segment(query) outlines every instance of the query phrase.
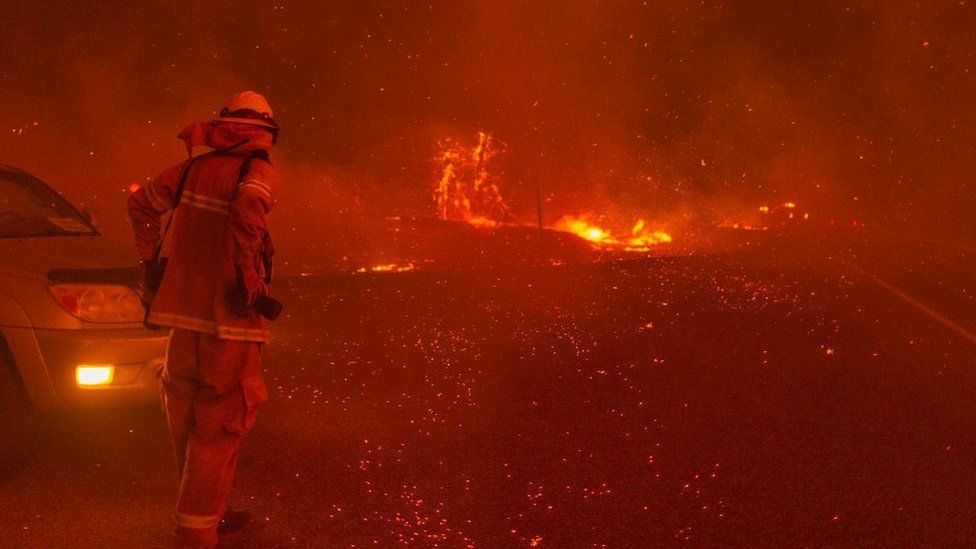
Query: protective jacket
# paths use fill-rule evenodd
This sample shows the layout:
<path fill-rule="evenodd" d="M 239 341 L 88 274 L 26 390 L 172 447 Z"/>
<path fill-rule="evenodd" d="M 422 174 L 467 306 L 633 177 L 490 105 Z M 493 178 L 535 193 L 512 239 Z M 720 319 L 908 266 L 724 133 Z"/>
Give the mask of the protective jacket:
<path fill-rule="evenodd" d="M 159 240 L 162 214 L 174 208 L 169 260 L 162 283 L 152 302 L 148 319 L 151 323 L 215 335 L 220 339 L 266 342 L 269 336 L 266 321 L 251 309 L 245 317 L 235 316 L 228 296 L 239 287 L 237 268 L 247 276 L 263 276 L 260 253 L 267 227 L 266 217 L 274 205 L 278 182 L 277 172 L 269 161 L 254 158 L 241 178 L 241 164 L 255 151 L 266 151 L 272 147 L 272 135 L 254 125 L 197 123 L 179 133 L 190 152 L 194 146 L 205 145 L 215 149 L 233 149 L 226 153 L 213 152 L 173 166 L 130 195 L 128 205 L 138 249 L 143 259 L 150 259 Z M 189 166 L 179 204 L 175 204 L 178 186 L 188 162 L 192 162 Z"/>

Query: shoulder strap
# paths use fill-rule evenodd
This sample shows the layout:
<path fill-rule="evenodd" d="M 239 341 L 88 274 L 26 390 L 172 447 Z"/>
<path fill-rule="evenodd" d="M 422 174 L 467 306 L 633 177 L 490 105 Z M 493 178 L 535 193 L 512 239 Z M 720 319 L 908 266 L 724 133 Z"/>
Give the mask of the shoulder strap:
<path fill-rule="evenodd" d="M 161 254 L 165 239 L 168 233 L 173 220 L 176 214 L 176 210 L 181 200 L 185 184 L 191 167 L 195 161 L 205 155 L 199 155 L 201 156 L 191 157 L 186 163 L 183 170 L 176 191 L 172 211 L 167 221 L 160 238 L 154 250 L 153 261 L 157 262 Z"/>
<path fill-rule="evenodd" d="M 163 230 L 159 241 L 154 250 L 153 261 L 157 263 L 161 254 L 164 242 L 176 213 L 176 209 L 180 203 L 185 185 L 190 169 L 195 161 L 203 157 L 227 153 L 235 149 L 248 142 L 250 140 L 246 139 L 233 145 L 212 151 L 208 153 L 192 157 L 186 162 L 176 189 L 172 211 Z M 244 164 L 249 164 L 250 154 Z M 262 151 L 266 158 L 268 152 Z M 242 173 L 246 173 L 245 169 Z"/>
<path fill-rule="evenodd" d="M 243 182 L 249 171 L 252 160 L 257 159 L 270 163 L 270 157 L 267 150 L 255 150 L 250 152 L 243 162 L 239 170 L 237 182 L 239 184 Z"/>

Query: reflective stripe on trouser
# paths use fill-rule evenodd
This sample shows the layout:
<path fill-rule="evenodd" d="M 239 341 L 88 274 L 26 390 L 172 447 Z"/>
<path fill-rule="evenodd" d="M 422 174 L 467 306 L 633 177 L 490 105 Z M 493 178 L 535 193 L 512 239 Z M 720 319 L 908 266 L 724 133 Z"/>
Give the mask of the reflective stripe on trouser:
<path fill-rule="evenodd" d="M 166 364 L 161 373 L 162 400 L 176 455 L 180 474 L 180 487 L 177 508 L 177 529 L 182 545 L 188 547 L 213 547 L 217 541 L 217 525 L 226 508 L 227 496 L 232 485 L 242 438 L 254 424 L 257 406 L 266 400 L 266 390 L 261 374 L 261 344 L 254 342 L 222 340 L 210 334 L 174 328 L 167 352 Z"/>

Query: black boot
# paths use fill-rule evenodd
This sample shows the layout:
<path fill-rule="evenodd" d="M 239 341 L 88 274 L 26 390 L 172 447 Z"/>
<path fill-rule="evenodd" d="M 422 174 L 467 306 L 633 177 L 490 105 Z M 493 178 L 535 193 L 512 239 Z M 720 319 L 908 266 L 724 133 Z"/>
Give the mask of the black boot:
<path fill-rule="evenodd" d="M 245 510 L 238 511 L 228 508 L 218 524 L 218 533 L 222 534 L 234 532 L 241 530 L 251 521 L 251 513 Z"/>

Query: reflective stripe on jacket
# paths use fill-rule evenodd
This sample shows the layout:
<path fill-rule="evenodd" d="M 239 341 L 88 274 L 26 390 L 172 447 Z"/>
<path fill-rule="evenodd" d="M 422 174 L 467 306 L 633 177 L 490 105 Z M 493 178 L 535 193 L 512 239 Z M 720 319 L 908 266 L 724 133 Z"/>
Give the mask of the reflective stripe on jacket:
<path fill-rule="evenodd" d="M 164 279 L 152 303 L 149 318 L 151 323 L 213 334 L 222 339 L 266 342 L 269 337 L 266 321 L 252 310 L 243 318 L 232 315 L 227 297 L 238 285 L 235 267 L 261 273 L 260 250 L 267 225 L 266 216 L 273 206 L 278 184 L 278 173 L 269 162 L 254 158 L 243 178 L 239 180 L 241 164 L 252 151 L 271 148 L 271 135 L 253 126 L 237 124 L 199 125 L 206 134 L 206 144 L 215 148 L 228 147 L 247 139 L 247 143 L 226 154 L 207 155 L 196 159 L 190 167 L 171 229 L 169 258 Z M 128 206 L 138 248 L 143 259 L 150 259 L 160 237 L 161 215 L 173 208 L 179 182 L 187 162 L 183 162 L 170 168 L 129 196 Z"/>

